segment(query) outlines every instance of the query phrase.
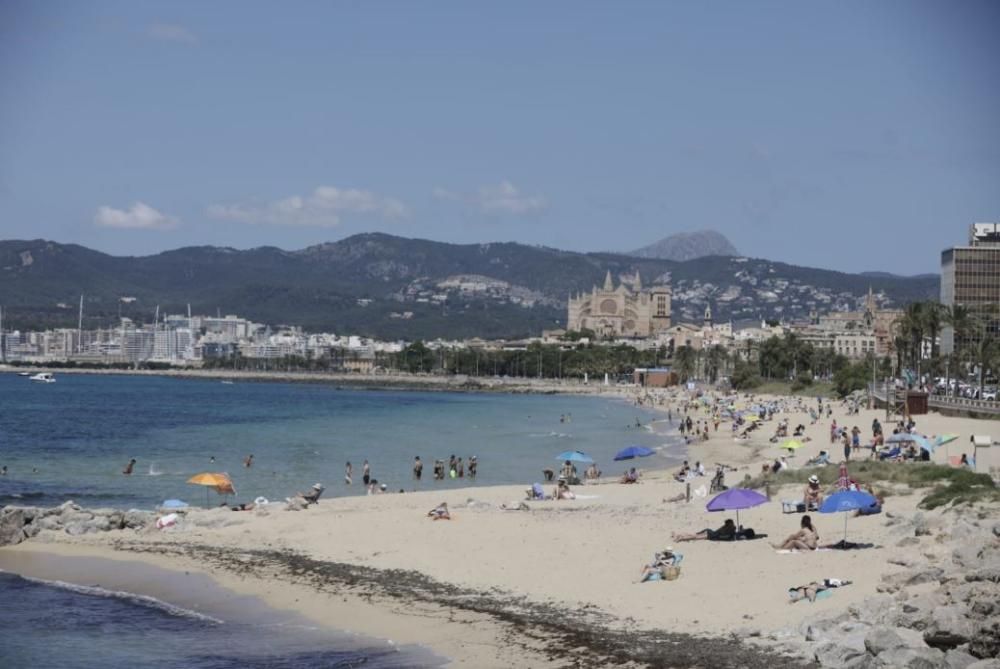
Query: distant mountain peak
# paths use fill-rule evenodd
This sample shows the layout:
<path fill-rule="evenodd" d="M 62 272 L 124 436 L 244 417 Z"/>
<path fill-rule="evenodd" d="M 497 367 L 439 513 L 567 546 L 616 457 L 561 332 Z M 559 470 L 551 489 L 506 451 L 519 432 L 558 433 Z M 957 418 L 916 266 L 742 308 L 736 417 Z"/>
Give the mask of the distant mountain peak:
<path fill-rule="evenodd" d="M 645 258 L 654 258 L 678 261 L 685 261 L 708 256 L 740 256 L 739 252 L 723 234 L 713 230 L 702 230 L 698 231 L 675 233 L 656 242 L 633 251 L 628 255 Z"/>

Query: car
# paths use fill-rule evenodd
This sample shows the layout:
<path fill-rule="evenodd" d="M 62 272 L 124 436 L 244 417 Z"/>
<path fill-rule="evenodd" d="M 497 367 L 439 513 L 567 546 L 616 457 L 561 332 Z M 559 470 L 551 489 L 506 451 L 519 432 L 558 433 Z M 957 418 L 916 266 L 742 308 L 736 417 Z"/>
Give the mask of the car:
<path fill-rule="evenodd" d="M 981 395 L 981 400 L 996 401 L 997 399 L 997 389 L 984 389 Z"/>

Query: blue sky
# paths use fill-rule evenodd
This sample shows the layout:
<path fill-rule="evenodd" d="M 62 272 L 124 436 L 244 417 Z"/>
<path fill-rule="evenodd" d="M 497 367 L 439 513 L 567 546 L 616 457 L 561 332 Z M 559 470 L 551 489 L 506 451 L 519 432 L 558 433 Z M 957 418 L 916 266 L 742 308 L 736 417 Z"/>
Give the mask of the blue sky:
<path fill-rule="evenodd" d="M 716 228 L 748 255 L 847 271 L 878 270 L 911 274 L 938 270 L 940 249 L 964 241 L 969 223 L 1000 218 L 1000 2 L 493 2 L 4 2 L 0 4 L 0 238 L 48 238 L 121 254 L 146 254 L 187 245 L 302 247 L 370 230 L 460 243 L 511 240 L 583 251 L 632 249 L 677 231 Z"/>

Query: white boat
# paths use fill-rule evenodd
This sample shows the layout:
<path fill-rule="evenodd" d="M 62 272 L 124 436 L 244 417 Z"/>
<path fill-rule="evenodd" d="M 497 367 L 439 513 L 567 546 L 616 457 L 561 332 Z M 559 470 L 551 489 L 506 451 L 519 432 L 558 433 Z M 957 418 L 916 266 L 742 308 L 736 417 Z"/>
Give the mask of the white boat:
<path fill-rule="evenodd" d="M 29 380 L 37 382 L 50 383 L 57 382 L 53 374 L 46 372 L 41 372 L 29 377 Z"/>
<path fill-rule="evenodd" d="M 20 372 L 19 371 L 18 376 L 24 377 L 28 377 L 32 375 L 31 374 L 30 372 Z"/>

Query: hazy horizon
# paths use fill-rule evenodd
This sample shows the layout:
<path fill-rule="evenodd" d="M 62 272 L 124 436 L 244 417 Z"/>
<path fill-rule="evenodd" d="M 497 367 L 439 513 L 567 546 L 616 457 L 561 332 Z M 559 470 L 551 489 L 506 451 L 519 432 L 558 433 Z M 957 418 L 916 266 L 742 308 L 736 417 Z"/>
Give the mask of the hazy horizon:
<path fill-rule="evenodd" d="M 454 2 L 298 3 L 292 6 L 231 2 L 13 2 L 0 7 L 0 239 L 48 239 L 121 255 L 148 255 L 185 246 L 276 247 L 293 250 L 369 231 L 462 244 L 510 241 L 576 251 L 624 253 L 678 232 L 717 229 L 745 256 L 847 272 L 880 271 L 906 276 L 939 272 L 940 250 L 965 243 L 970 223 L 1000 220 L 1000 43 L 1000 5 L 994 2 L 692 3 L 513 2 L 495 6 Z"/>

